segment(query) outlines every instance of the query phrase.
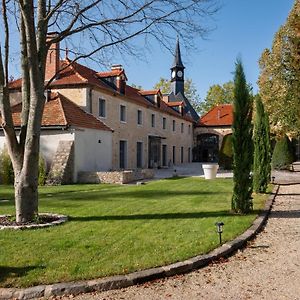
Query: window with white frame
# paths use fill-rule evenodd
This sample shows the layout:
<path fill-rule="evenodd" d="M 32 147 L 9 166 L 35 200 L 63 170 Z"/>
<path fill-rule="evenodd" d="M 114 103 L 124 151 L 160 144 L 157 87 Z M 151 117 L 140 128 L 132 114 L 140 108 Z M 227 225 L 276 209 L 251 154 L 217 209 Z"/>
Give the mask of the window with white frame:
<path fill-rule="evenodd" d="M 162 125 L 163 129 L 166 129 L 166 119 L 164 116 L 162 120 Z"/>
<path fill-rule="evenodd" d="M 137 123 L 138 125 L 142 125 L 142 111 L 141 110 L 137 110 Z"/>
<path fill-rule="evenodd" d="M 122 122 L 126 122 L 126 106 L 124 105 L 120 105 L 120 121 Z"/>
<path fill-rule="evenodd" d="M 155 114 L 151 114 L 151 127 L 155 127 Z"/>
<path fill-rule="evenodd" d="M 98 105 L 99 105 L 98 109 L 99 113 L 99 117 L 106 117 L 106 100 L 104 99 L 99 98 Z"/>

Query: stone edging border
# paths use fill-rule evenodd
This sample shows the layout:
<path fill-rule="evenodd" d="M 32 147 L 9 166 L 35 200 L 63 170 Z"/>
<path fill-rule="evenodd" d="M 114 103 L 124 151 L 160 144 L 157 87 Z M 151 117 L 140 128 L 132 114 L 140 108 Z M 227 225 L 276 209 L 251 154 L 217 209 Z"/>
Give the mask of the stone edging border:
<path fill-rule="evenodd" d="M 84 293 L 99 291 L 103 291 L 128 287 L 136 284 L 140 284 L 152 280 L 172 276 L 189 272 L 193 270 L 198 269 L 207 265 L 213 261 L 217 260 L 223 257 L 227 257 L 242 247 L 259 232 L 260 232 L 266 222 L 273 205 L 274 201 L 279 189 L 279 185 L 274 187 L 273 192 L 265 204 L 265 207 L 249 228 L 242 234 L 233 240 L 224 244 L 220 247 L 212 251 L 208 254 L 196 256 L 184 261 L 165 266 L 139 271 L 125 275 L 120 275 L 108 277 L 100 279 L 63 283 L 59 283 L 48 285 L 41 285 L 23 289 L 11 288 L 0 288 L 0 299 L 20 299 L 24 300 L 44 297 L 48 298 L 52 296 L 73 295 Z"/>
<path fill-rule="evenodd" d="M 9 229 L 16 230 L 35 229 L 42 228 L 59 225 L 66 222 L 68 219 L 68 217 L 64 215 L 62 215 L 51 213 L 42 213 L 38 215 L 45 216 L 49 216 L 58 218 L 55 221 L 41 224 L 37 224 L 17 225 L 12 225 L 6 226 L 0 225 L 0 230 L 7 230 Z M 0 299 L 2 299 L 1 296 L 1 288 L 0 291 Z M 0 216 L 1 218 L 1 214 Z"/>

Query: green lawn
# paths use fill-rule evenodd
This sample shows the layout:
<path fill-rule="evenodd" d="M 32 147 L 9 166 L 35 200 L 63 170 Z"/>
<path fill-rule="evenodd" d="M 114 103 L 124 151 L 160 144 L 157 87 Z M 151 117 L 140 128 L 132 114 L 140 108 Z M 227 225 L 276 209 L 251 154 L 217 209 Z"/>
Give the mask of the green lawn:
<path fill-rule="evenodd" d="M 218 238 L 214 223 L 221 220 L 225 223 L 223 237 L 224 241 L 232 239 L 250 226 L 266 197 L 257 197 L 254 202 L 254 213 L 246 216 L 231 215 L 230 208 L 232 185 L 232 179 L 220 179 L 209 181 L 198 178 L 182 178 L 157 181 L 140 186 L 94 185 L 78 185 L 40 188 L 40 212 L 53 212 L 70 216 L 70 221 L 62 225 L 50 228 L 18 231 L 8 230 L 0 230 L 0 287 L 25 287 L 45 283 L 95 278 L 117 274 L 122 274 L 141 269 L 168 264 L 207 252 L 218 246 Z M 12 187 L 0 186 L 0 214 L 14 214 Z M 2 199 L 10 199 L 3 203 Z"/>

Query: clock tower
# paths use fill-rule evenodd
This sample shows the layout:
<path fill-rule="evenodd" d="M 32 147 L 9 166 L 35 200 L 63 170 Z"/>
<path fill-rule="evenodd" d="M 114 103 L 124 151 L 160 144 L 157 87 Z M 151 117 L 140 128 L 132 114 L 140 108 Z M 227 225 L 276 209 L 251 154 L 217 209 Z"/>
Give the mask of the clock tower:
<path fill-rule="evenodd" d="M 171 92 L 173 92 L 175 96 L 180 92 L 183 96 L 184 94 L 184 70 L 185 68 L 182 62 L 181 57 L 179 41 L 179 39 L 177 39 L 176 47 L 175 51 L 174 60 L 173 64 L 171 68 Z"/>

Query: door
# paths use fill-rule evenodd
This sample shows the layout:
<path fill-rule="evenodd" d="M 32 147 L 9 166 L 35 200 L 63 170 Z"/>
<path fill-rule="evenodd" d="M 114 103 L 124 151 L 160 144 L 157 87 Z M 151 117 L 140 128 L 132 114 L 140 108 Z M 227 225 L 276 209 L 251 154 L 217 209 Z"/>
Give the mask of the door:
<path fill-rule="evenodd" d="M 153 168 L 160 167 L 161 165 L 160 156 L 161 158 L 161 138 L 159 137 L 149 136 L 149 147 L 148 160 L 148 164 L 149 168 Z"/>

